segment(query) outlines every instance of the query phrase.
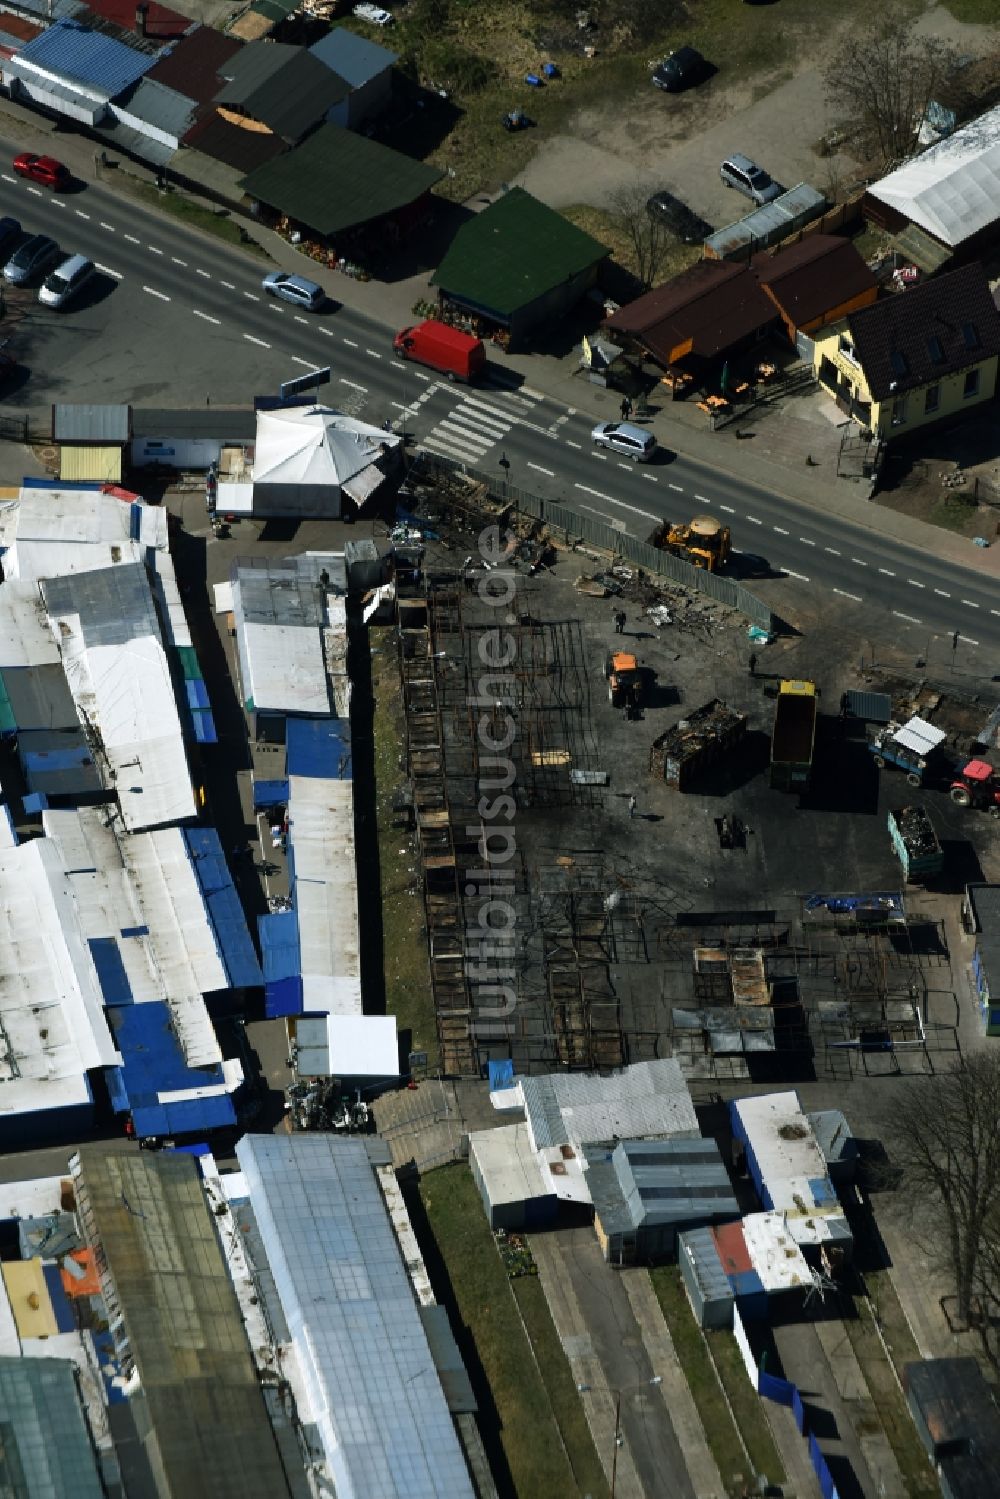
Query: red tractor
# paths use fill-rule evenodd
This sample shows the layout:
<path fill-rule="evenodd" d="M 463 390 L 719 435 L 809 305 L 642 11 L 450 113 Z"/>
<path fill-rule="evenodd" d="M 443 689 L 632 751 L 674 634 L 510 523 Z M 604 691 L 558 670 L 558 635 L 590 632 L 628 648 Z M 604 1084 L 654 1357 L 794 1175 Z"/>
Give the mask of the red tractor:
<path fill-rule="evenodd" d="M 1000 818 L 1000 783 L 992 766 L 983 760 L 971 760 L 964 765 L 949 788 L 950 798 L 961 807 L 974 807 L 987 810 L 993 818 Z"/>

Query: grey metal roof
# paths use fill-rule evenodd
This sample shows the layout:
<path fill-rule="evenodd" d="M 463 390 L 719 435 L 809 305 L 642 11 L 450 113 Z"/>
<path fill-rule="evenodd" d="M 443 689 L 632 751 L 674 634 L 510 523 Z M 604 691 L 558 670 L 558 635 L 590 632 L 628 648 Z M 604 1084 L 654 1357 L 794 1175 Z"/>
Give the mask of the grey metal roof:
<path fill-rule="evenodd" d="M 349 85 L 305 49 L 272 42 L 250 42 L 223 66 L 228 79 L 216 97 L 217 104 L 238 106 L 291 144 L 299 141 L 307 131 L 324 120 L 328 111 L 350 94 Z"/>
<path fill-rule="evenodd" d="M 537 1149 L 565 1143 L 586 1144 L 657 1135 L 684 1134 L 698 1136 L 699 1129 L 687 1085 L 677 1059 L 671 1058 L 635 1064 L 608 1076 L 589 1074 L 553 1074 L 521 1079 L 525 1111 Z"/>
<path fill-rule="evenodd" d="M 125 1154 L 92 1143 L 81 1147 L 77 1198 L 91 1247 L 101 1246 L 121 1313 L 121 1330 L 141 1379 L 149 1444 L 154 1447 L 165 1493 L 213 1495 L 213 1499 L 278 1499 L 289 1494 L 252 1362 L 238 1303 L 193 1157 L 179 1154 Z"/>
<path fill-rule="evenodd" d="M 707 1139 L 667 1141 L 621 1141 L 614 1150 L 599 1153 L 592 1147 L 587 1150 L 588 1170 L 587 1178 L 596 1212 L 604 1230 L 609 1233 L 626 1233 L 645 1227 L 664 1225 L 691 1225 L 734 1220 L 739 1217 L 739 1208 L 716 1141 Z"/>
<path fill-rule="evenodd" d="M 42 581 L 40 585 L 49 615 L 79 614 L 83 637 L 88 647 L 123 644 L 140 636 L 150 635 L 161 638 L 147 573 L 141 563 L 129 563 Z"/>
<path fill-rule="evenodd" d="M 892 702 L 890 694 L 850 689 L 845 694 L 845 706 L 848 714 L 869 722 L 884 724 L 890 721 L 892 713 Z"/>
<path fill-rule="evenodd" d="M 180 438 L 184 439 L 213 438 L 222 441 L 252 441 L 256 434 L 256 414 L 252 408 L 232 408 L 211 406 L 194 408 L 132 408 L 132 434 L 134 438 Z"/>
<path fill-rule="evenodd" d="M 177 153 L 177 148 L 171 144 L 156 139 L 136 127 L 117 121 L 109 115 L 102 121 L 94 124 L 92 128 L 97 138 L 113 148 L 137 157 L 153 166 L 167 166 Z"/>
<path fill-rule="evenodd" d="M 966 886 L 968 900 L 976 927 L 976 952 L 985 973 L 991 995 L 1000 993 L 1000 885 L 977 883 Z M 5 673 L 4 680 L 6 684 L 10 673 Z"/>
<path fill-rule="evenodd" d="M 346 588 L 346 566 L 342 557 L 308 557 L 303 555 L 287 559 L 237 559 L 232 568 L 232 580 L 239 590 L 239 611 L 245 623 L 322 627 L 326 621 L 324 594 L 326 590 L 345 592 Z M 325 588 L 320 586 L 320 574 L 326 571 L 329 581 Z"/>
<path fill-rule="evenodd" d="M 733 1301 L 733 1290 L 723 1265 L 715 1239 L 710 1227 L 701 1227 L 683 1231 L 678 1237 L 677 1250 L 678 1261 L 686 1260 L 689 1271 L 706 1303 Z"/>
<path fill-rule="evenodd" d="M 454 1337 L 445 1307 L 435 1304 L 419 1307 L 419 1313 L 450 1411 L 454 1414 L 474 1414 L 479 1410 L 469 1377 Z"/>
<path fill-rule="evenodd" d="M 354 89 L 361 87 L 393 66 L 398 60 L 398 55 L 370 41 L 341 25 L 333 28 L 309 48 L 309 52 Z"/>
<path fill-rule="evenodd" d="M 245 1135 L 235 1148 L 289 1326 L 305 1357 L 299 1359 L 313 1409 L 320 1413 L 317 1436 L 323 1440 L 334 1488 L 354 1499 L 397 1499 L 418 1494 L 429 1499 L 473 1499 L 473 1488 L 419 1315 L 411 1283 L 363 1140 L 318 1134 L 286 1136 Z"/>
<path fill-rule="evenodd" d="M 55 403 L 52 409 L 53 416 L 52 423 L 53 441 L 59 443 L 93 442 L 99 444 L 126 442 L 129 436 L 129 406 L 121 404 L 80 403 Z"/>
<path fill-rule="evenodd" d="M 58 1499 L 72 1495 L 74 1499 L 100 1499 L 106 1494 L 97 1466 L 96 1455 L 82 1405 L 75 1365 L 66 1359 L 0 1357 L 0 1428 L 3 1434 L 3 1453 L 0 1468 L 0 1489 L 21 1499 Z"/>
<path fill-rule="evenodd" d="M 19 730 L 70 730 L 79 728 L 79 721 L 61 662 L 33 667 L 7 668 L 3 671 L 3 681 L 14 718 Z"/>
<path fill-rule="evenodd" d="M 939 1470 L 942 1492 L 952 1499 L 979 1499 L 1000 1492 L 1000 1414 L 995 1397 L 974 1358 L 962 1357 L 925 1360 L 905 1366 L 904 1379 L 911 1407 L 916 1411 L 918 1428 Z"/>
<path fill-rule="evenodd" d="M 196 101 L 176 90 L 156 81 L 144 77 L 130 90 L 116 101 L 116 105 L 149 125 L 163 130 L 179 139 L 186 131 L 192 122 L 197 105 Z"/>
<path fill-rule="evenodd" d="M 805 1114 L 807 1119 L 812 1128 L 821 1151 L 828 1164 L 855 1159 L 857 1155 L 857 1142 L 843 1112 L 839 1110 L 824 1110 Z"/>

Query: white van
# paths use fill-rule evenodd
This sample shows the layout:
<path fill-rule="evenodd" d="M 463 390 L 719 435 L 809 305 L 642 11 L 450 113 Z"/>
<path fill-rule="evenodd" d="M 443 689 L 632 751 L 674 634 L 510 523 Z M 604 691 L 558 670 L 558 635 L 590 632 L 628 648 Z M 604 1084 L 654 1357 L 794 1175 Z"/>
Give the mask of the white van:
<path fill-rule="evenodd" d="M 58 310 L 64 308 L 69 302 L 95 274 L 96 268 L 92 261 L 81 255 L 74 255 L 63 261 L 43 282 L 39 291 L 39 301 L 43 304 Z"/>

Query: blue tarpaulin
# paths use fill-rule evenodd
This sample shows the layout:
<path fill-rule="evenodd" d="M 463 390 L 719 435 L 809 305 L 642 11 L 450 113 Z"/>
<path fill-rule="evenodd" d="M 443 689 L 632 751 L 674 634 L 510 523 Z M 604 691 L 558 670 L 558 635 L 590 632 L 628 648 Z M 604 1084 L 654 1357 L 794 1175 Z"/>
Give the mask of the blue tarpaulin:
<path fill-rule="evenodd" d="M 134 999 L 118 945 L 113 937 L 87 939 L 99 980 L 105 1005 L 112 1006 L 132 1005 Z"/>
<path fill-rule="evenodd" d="M 32 793 L 22 798 L 22 805 L 25 813 L 32 814 L 39 813 L 48 808 L 48 801 L 46 796 L 41 793 Z"/>
<path fill-rule="evenodd" d="M 209 708 L 210 704 L 206 687 L 204 681 L 199 678 L 195 679 L 187 678 L 184 683 L 188 704 L 193 709 L 202 709 Z"/>
<path fill-rule="evenodd" d="M 213 744 L 218 742 L 217 732 L 211 711 L 207 709 L 198 709 L 190 711 L 195 739 L 199 743 L 208 743 Z"/>
<path fill-rule="evenodd" d="M 253 783 L 253 798 L 255 811 L 281 805 L 287 805 L 289 797 L 288 781 L 273 779 L 269 780 L 255 779 Z"/>
<path fill-rule="evenodd" d="M 233 1097 L 225 1092 L 208 1097 L 162 1101 L 166 1095 L 224 1083 L 221 1064 L 196 1069 L 187 1066 L 166 1003 L 152 1002 L 109 1009 L 107 1013 L 115 1043 L 123 1058 L 123 1067 L 108 1070 L 118 1078 L 109 1077 L 109 1089 L 117 1112 L 121 1112 L 117 1101 L 124 1096 L 139 1138 L 164 1135 L 203 1134 L 236 1124 L 236 1111 Z"/>
<path fill-rule="evenodd" d="M 263 982 L 263 977 L 253 947 L 242 908 L 223 855 L 218 835 L 214 829 L 206 827 L 182 829 L 194 871 L 206 905 L 230 986 L 234 988 L 259 987 Z"/>
<path fill-rule="evenodd" d="M 511 1058 L 501 1060 L 492 1060 L 488 1062 L 489 1082 L 490 1092 L 511 1087 L 514 1080 L 514 1066 Z"/>
<path fill-rule="evenodd" d="M 286 760 L 289 775 L 326 779 L 348 779 L 352 778 L 350 724 L 348 720 L 332 718 L 307 719 L 288 718 L 286 730 Z"/>
<path fill-rule="evenodd" d="M 262 952 L 265 989 L 265 1015 L 269 1018 L 301 1013 L 303 1004 L 299 934 L 297 916 L 294 910 L 268 914 L 258 918 L 258 929 Z"/>

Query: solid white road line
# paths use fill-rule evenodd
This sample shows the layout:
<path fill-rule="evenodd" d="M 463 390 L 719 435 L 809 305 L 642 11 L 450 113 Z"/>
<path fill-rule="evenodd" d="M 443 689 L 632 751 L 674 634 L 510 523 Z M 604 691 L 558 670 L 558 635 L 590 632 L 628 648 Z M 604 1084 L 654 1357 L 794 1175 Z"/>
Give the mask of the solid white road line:
<path fill-rule="evenodd" d="M 258 346 L 265 348 L 270 349 L 271 345 L 265 341 L 255 336 L 244 333 L 243 336 L 244 340 L 248 341 Z"/>
<path fill-rule="evenodd" d="M 527 467 L 554 479 L 555 476 L 554 472 L 541 466 L 529 461 Z"/>
<path fill-rule="evenodd" d="M 893 616 L 901 619 L 907 622 L 917 625 L 921 625 L 922 621 L 914 617 L 896 610 L 892 611 Z"/>
<path fill-rule="evenodd" d="M 810 578 L 783 566 L 780 570 L 788 576 L 801 581 L 809 582 Z"/>
<path fill-rule="evenodd" d="M 621 509 L 624 509 L 645 519 L 655 521 L 662 518 L 616 499 L 608 495 L 607 499 L 610 503 Z"/>
<path fill-rule="evenodd" d="M 143 291 L 156 298 L 168 302 L 171 300 L 170 296 L 146 285 L 142 286 Z"/>
<path fill-rule="evenodd" d="M 833 588 L 834 594 L 844 597 L 856 602 L 863 602 L 862 597 L 837 588 Z"/>
<path fill-rule="evenodd" d="M 611 503 L 611 496 L 579 483 L 575 483 L 573 487 L 593 496 Z"/>
<path fill-rule="evenodd" d="M 367 394 L 369 388 L 350 380 L 345 377 L 339 377 L 339 382 L 364 393 Z"/>
<path fill-rule="evenodd" d="M 958 638 L 961 641 L 970 645 L 978 647 L 980 642 L 960 634 Z"/>
<path fill-rule="evenodd" d="M 200 311 L 196 309 L 192 309 L 193 315 L 201 319 L 209 322 L 217 326 L 221 324 L 221 320 L 215 317 Z"/>

